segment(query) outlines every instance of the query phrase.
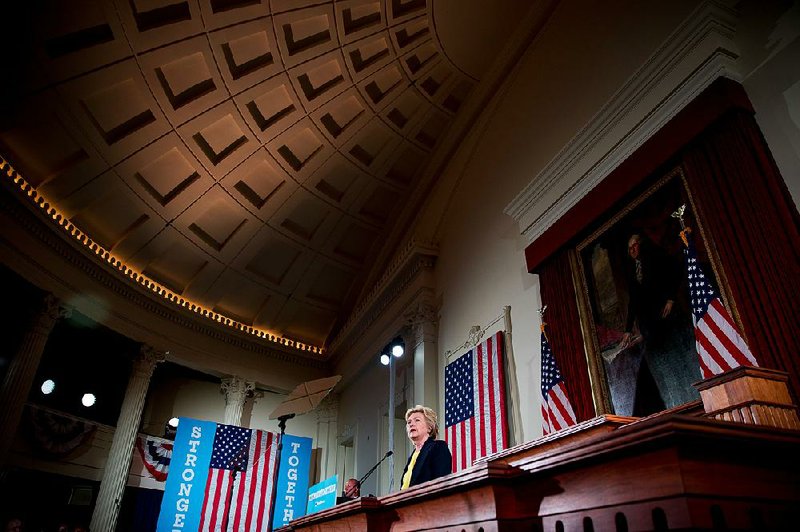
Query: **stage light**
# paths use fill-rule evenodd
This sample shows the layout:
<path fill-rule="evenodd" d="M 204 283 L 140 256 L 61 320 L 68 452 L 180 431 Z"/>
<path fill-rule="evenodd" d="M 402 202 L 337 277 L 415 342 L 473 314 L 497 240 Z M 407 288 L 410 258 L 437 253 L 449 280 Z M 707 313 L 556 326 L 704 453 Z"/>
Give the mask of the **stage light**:
<path fill-rule="evenodd" d="M 381 364 L 386 365 L 384 366 L 389 365 L 390 361 L 390 356 L 386 353 L 382 353 L 380 356 L 380 360 Z"/>
<path fill-rule="evenodd" d="M 393 356 L 398 357 L 402 356 L 404 353 L 404 340 L 400 337 L 396 337 L 390 344 L 391 348 L 391 352 Z"/>
<path fill-rule="evenodd" d="M 177 428 L 179 423 L 179 419 L 177 417 L 173 417 L 168 421 L 168 425 L 172 427 L 173 428 Z"/>
<path fill-rule="evenodd" d="M 47 379 L 42 383 L 41 388 L 42 393 L 46 395 L 51 394 L 54 390 L 55 386 L 55 382 L 51 379 Z"/>
<path fill-rule="evenodd" d="M 94 405 L 96 401 L 96 398 L 94 394 L 90 393 L 85 393 L 82 398 L 81 403 L 86 407 L 90 407 Z"/>

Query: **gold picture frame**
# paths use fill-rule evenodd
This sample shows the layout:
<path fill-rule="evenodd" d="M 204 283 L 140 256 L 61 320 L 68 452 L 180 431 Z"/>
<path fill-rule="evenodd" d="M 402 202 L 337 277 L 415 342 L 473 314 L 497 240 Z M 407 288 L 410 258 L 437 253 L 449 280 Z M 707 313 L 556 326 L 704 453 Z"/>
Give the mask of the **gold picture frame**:
<path fill-rule="evenodd" d="M 700 380 L 688 294 L 679 221 L 670 215 L 683 204 L 687 205 L 684 221 L 691 227 L 699 258 L 712 282 L 719 286 L 715 255 L 697 218 L 697 212 L 682 170 L 677 167 L 599 223 L 593 231 L 575 245 L 571 259 L 594 402 L 597 413 L 640 416 L 681 405 L 700 397 L 691 384 Z"/>

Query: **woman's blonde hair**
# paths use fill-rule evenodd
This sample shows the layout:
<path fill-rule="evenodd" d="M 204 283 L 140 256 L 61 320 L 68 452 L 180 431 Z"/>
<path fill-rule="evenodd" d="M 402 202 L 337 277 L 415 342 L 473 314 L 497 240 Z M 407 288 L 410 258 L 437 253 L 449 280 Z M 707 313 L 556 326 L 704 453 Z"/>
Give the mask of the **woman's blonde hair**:
<path fill-rule="evenodd" d="M 436 412 L 431 408 L 421 405 L 417 405 L 412 408 L 408 409 L 405 415 L 406 422 L 413 413 L 420 413 L 424 416 L 428 429 L 429 435 L 435 439 L 438 435 L 438 420 Z"/>

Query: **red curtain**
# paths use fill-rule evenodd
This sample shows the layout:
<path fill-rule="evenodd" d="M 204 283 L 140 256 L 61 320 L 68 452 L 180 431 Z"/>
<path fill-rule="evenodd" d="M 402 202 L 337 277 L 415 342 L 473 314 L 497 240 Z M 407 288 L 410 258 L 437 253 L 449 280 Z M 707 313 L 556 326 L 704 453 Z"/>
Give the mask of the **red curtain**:
<path fill-rule="evenodd" d="M 800 218 L 753 116 L 747 112 L 736 110 L 726 115 L 688 146 L 682 157 L 682 161 L 690 190 L 699 207 L 701 218 L 716 249 L 748 342 L 760 365 L 788 372 L 796 396 L 800 386 Z"/>
<path fill-rule="evenodd" d="M 576 295 L 572 276 L 568 250 L 562 250 L 541 266 L 539 272 L 539 281 L 542 303 L 547 306 L 544 322 L 548 323 L 547 334 L 553 353 L 563 377 L 578 421 L 589 419 L 595 416 L 584 345 L 576 299 Z"/>

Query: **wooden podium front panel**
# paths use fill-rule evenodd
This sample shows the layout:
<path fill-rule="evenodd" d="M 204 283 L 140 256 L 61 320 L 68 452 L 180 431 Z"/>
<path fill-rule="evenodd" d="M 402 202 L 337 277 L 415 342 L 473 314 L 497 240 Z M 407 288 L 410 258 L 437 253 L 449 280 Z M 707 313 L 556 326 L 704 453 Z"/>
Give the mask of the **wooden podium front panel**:
<path fill-rule="evenodd" d="M 666 415 L 596 432 L 590 438 L 579 434 L 565 438 L 556 445 L 525 445 L 515 454 L 504 453 L 461 472 L 376 499 L 363 499 L 293 521 L 285 530 L 322 531 L 368 530 L 377 532 L 423 530 L 487 531 L 556 530 L 559 521 L 565 530 L 601 530 L 706 529 L 730 527 L 753 530 L 790 528 L 800 522 L 800 461 L 796 460 L 800 449 L 800 431 L 724 422 L 700 417 Z"/>

